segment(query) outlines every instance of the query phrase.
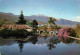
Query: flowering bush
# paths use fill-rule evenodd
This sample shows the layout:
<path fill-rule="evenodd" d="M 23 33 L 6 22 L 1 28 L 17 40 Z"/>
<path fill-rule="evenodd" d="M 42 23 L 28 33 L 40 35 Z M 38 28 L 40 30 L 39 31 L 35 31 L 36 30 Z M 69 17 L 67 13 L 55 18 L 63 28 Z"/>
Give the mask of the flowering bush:
<path fill-rule="evenodd" d="M 67 44 L 73 42 L 73 39 L 68 38 L 67 36 L 76 36 L 76 35 L 73 29 L 71 28 L 62 28 L 64 29 L 60 29 L 59 33 L 58 31 L 58 36 L 61 41 Z"/>
<path fill-rule="evenodd" d="M 63 28 L 62 30 L 61 28 L 58 34 L 58 37 L 64 37 L 71 36 L 75 36 L 75 33 L 73 29 L 71 28 Z"/>

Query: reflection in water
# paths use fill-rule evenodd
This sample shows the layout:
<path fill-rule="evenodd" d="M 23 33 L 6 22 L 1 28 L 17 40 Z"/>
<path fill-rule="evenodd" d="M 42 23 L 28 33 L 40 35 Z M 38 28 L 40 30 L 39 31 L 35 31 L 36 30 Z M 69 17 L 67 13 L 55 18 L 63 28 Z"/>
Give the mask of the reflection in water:
<path fill-rule="evenodd" d="M 57 37 L 55 37 L 50 39 L 49 40 L 49 44 L 47 45 L 49 48 L 49 50 L 52 50 L 52 48 L 56 48 L 57 47 L 53 45 L 61 42 L 60 41 Z"/>
<path fill-rule="evenodd" d="M 73 43 L 75 42 L 76 44 L 80 44 L 80 41 L 74 40 L 66 37 L 64 38 L 64 37 L 57 37 L 58 36 L 48 37 L 46 36 L 46 37 L 41 37 L 40 39 L 39 37 L 36 36 L 28 36 L 23 38 L 15 38 L 15 37 L 9 37 L 9 38 L 6 38 L 5 39 L 0 37 L 0 46 L 4 46 L 7 45 L 7 46 L 13 46 L 13 44 L 17 44 L 18 47 L 19 47 L 19 51 L 20 51 L 20 53 L 22 53 L 23 55 L 25 55 L 24 51 L 28 53 L 28 51 L 30 51 L 30 53 L 32 53 L 36 51 L 37 52 L 37 51 L 43 51 L 45 53 L 44 50 L 46 51 L 46 49 L 49 49 L 47 50 L 49 52 L 49 50 L 51 51 L 53 51 L 53 48 L 54 50 L 57 49 L 59 47 L 58 44 L 61 44 L 62 46 L 61 41 L 66 44 Z M 39 47 L 37 48 L 36 44 L 42 45 L 40 49 L 38 49 Z M 27 47 L 25 47 L 25 45 L 24 44 L 26 44 L 26 46 L 30 46 L 30 48 Z M 25 49 L 27 48 L 28 49 L 23 51 L 23 47 Z M 42 44 L 46 44 L 47 48 L 46 47 L 44 47 L 45 45 Z M 26 43 L 30 43 L 30 45 L 27 44 Z M 18 53 L 18 55 L 21 55 Z M 35 54 L 35 55 L 38 55 L 38 54 Z M 33 47 L 31 47 L 31 46 L 33 46 Z M 41 48 L 43 49 L 41 50 Z M 33 49 L 35 49 L 34 51 Z M 29 53 L 28 55 L 30 55 Z M 55 55 L 57 55 L 56 53 Z M 33 55 L 33 54 L 30 54 Z M 3 48 L 4 49 L 4 47 Z M 30 49 L 30 48 L 32 48 Z M 46 48 L 44 49 L 44 48 Z M 54 49 L 54 48 L 56 48 Z M 58 51 L 59 49 L 57 51 Z M 48 55 L 46 54 L 46 55 Z M 33 45 L 32 45 L 33 44 Z M 58 46 L 58 47 L 57 47 Z M 64 47 L 63 48 L 64 48 Z M 61 48 L 62 49 L 62 48 Z M 16 49 L 17 50 L 17 49 Z M 32 52 L 31 52 L 32 51 Z M 79 51 L 78 51 L 79 52 Z M 39 53 L 39 52 L 38 52 Z M 10 55 L 10 54 L 9 54 Z"/>
<path fill-rule="evenodd" d="M 22 53 L 24 45 L 24 43 L 28 43 L 31 42 L 32 44 L 36 44 L 37 40 L 38 42 L 37 36 L 26 36 L 28 37 L 21 38 L 15 37 L 17 38 L 11 37 L 6 37 L 8 38 L 4 37 L 0 37 L 0 45 L 2 46 L 7 45 L 11 45 L 15 43 L 13 42 L 17 42 L 20 49 L 21 54 Z"/>
<path fill-rule="evenodd" d="M 36 44 L 37 42 L 38 40 L 38 42 L 42 40 L 39 40 L 39 37 L 37 40 L 37 36 L 28 36 L 24 38 L 14 38 L 14 37 L 11 39 L 18 43 L 19 49 L 20 47 L 20 52 L 22 53 L 24 45 L 24 43 L 29 43 Z M 54 46 L 55 44 L 60 43 L 60 41 L 57 37 L 53 37 L 47 38 L 49 37 L 44 37 L 43 41 L 44 40 L 48 39 L 47 42 L 48 40 L 47 47 L 49 47 L 49 50 L 52 50 L 52 48 L 56 48 L 56 46 Z M 5 40 L 11 40 L 10 38 L 4 38 L 6 39 L 2 38 Z M 7 43 L 12 42 L 10 41 Z M 43 37 L 42 36 L 42 38 L 43 38 Z M 4 42 L 4 41 L 3 40 L 3 42 Z"/>
<path fill-rule="evenodd" d="M 4 46 L 5 45 L 9 46 L 15 43 L 15 40 L 7 39 L 1 38 L 0 36 L 0 46 Z"/>
<path fill-rule="evenodd" d="M 29 36 L 29 39 L 27 36 L 28 39 L 24 41 L 25 40 L 16 40 L 19 45 L 20 51 L 22 54 L 24 43 L 32 42 L 32 44 L 36 44 L 37 40 L 38 41 L 36 36 Z"/>
<path fill-rule="evenodd" d="M 18 44 L 20 45 L 18 45 L 20 49 L 21 54 L 22 52 L 23 47 L 24 43 L 23 45 L 24 41 L 18 41 Z"/>
<path fill-rule="evenodd" d="M 63 43 L 68 44 L 74 42 L 74 39 L 72 39 L 68 37 L 59 36 L 59 38 Z"/>

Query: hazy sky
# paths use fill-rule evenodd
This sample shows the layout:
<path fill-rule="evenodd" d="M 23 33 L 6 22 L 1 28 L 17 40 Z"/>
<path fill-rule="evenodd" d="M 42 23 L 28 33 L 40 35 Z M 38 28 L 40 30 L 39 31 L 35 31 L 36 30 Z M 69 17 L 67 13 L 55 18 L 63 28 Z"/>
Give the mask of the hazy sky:
<path fill-rule="evenodd" d="M 80 0 L 0 0 L 0 12 L 9 12 L 14 14 L 19 15 L 21 10 L 25 11 L 24 12 L 24 15 L 30 16 L 31 15 L 44 14 L 42 15 L 50 16 L 58 18 L 61 18 L 73 20 L 78 20 L 80 17 Z"/>

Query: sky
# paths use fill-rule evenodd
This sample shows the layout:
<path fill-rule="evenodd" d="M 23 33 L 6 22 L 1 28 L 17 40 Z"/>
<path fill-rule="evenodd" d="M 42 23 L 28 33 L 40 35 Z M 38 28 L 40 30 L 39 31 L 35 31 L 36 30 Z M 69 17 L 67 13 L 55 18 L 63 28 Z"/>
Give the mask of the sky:
<path fill-rule="evenodd" d="M 45 15 L 51 17 L 60 18 L 64 19 L 73 20 L 80 21 L 80 0 L 0 0 L 0 12 L 11 13 L 18 15 L 20 15 L 20 11 L 23 10 L 25 16 L 37 15 L 40 14 Z"/>

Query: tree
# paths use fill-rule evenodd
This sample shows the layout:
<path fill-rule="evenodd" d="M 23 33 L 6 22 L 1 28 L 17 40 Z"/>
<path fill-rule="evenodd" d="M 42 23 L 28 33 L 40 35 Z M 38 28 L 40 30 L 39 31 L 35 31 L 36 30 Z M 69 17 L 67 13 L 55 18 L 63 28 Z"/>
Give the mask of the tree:
<path fill-rule="evenodd" d="M 29 21 L 27 21 L 26 25 L 30 26 L 31 28 L 31 22 Z"/>
<path fill-rule="evenodd" d="M 50 26 L 51 29 L 56 28 L 57 28 L 57 25 L 55 23 L 56 19 L 54 19 L 51 17 L 49 17 L 50 19 L 48 22 Z"/>
<path fill-rule="evenodd" d="M 45 25 L 44 28 L 45 33 L 47 33 L 47 27 Z"/>
<path fill-rule="evenodd" d="M 33 20 L 31 24 L 32 27 L 36 29 L 38 28 L 38 22 L 35 20 Z"/>
<path fill-rule="evenodd" d="M 36 33 L 37 32 L 38 24 L 36 20 L 33 20 L 31 24 L 31 25 L 33 28 L 33 33 Z"/>
<path fill-rule="evenodd" d="M 58 37 L 63 37 L 72 36 L 76 36 L 76 34 L 73 29 L 74 28 L 72 28 L 66 27 L 68 28 L 63 28 L 59 30 L 58 35 Z"/>
<path fill-rule="evenodd" d="M 17 23 L 18 24 L 26 24 L 26 20 L 24 20 L 23 10 L 22 12 L 21 10 L 21 14 Z"/>
<path fill-rule="evenodd" d="M 0 28 L 4 23 L 4 21 L 2 20 L 0 20 Z"/>
<path fill-rule="evenodd" d="M 51 24 L 55 24 L 56 19 L 53 19 L 51 16 L 50 19 L 48 22 Z"/>
<path fill-rule="evenodd" d="M 74 29 L 76 33 L 76 36 L 80 38 L 80 24 L 76 24 L 76 27 Z"/>
<path fill-rule="evenodd" d="M 18 45 L 20 49 L 21 54 L 22 53 L 24 44 L 23 43 L 25 42 L 21 41 L 18 41 L 19 45 Z"/>

